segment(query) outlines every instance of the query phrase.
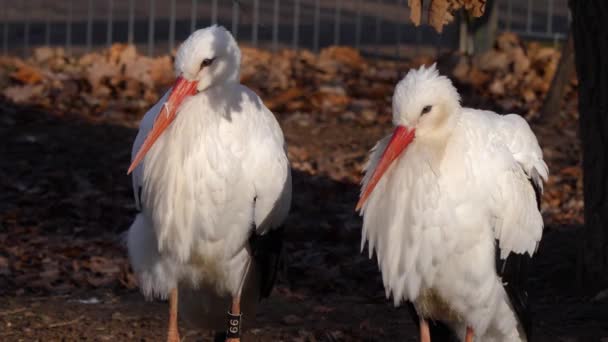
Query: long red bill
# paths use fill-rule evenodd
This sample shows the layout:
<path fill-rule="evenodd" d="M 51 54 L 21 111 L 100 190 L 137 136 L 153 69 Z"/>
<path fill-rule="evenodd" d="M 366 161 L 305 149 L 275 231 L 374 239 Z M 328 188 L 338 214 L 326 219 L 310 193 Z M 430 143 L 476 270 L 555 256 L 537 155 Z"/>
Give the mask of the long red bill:
<path fill-rule="evenodd" d="M 395 159 L 402 153 L 413 140 L 415 136 L 415 129 L 411 129 L 411 130 L 404 126 L 397 126 L 395 129 L 390 141 L 385 150 L 370 179 L 362 193 L 358 202 L 355 210 L 359 211 L 363 206 L 379 181 Z"/>
<path fill-rule="evenodd" d="M 163 106 L 155 121 L 152 129 L 149 133 L 132 162 L 127 172 L 128 175 L 138 166 L 154 143 L 175 118 L 176 116 L 177 110 L 184 99 L 196 93 L 196 82 L 186 80 L 182 77 L 178 77 L 170 94 L 167 100 Z"/>

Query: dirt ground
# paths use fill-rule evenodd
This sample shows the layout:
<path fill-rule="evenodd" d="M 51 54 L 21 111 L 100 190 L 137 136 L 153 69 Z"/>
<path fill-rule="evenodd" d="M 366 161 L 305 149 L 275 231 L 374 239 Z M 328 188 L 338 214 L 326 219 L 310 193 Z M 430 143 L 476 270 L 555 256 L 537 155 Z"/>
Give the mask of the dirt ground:
<path fill-rule="evenodd" d="M 76 117 L 52 115 L 29 108 L 22 108 L 2 103 L 0 126 L 0 341 L 163 341 L 168 307 L 164 302 L 146 302 L 134 286 L 119 235 L 128 228 L 135 211 L 132 202 L 130 179 L 125 174 L 129 161 L 130 147 L 136 132 L 134 128 L 86 121 Z M 359 252 L 361 220 L 353 210 L 357 198 L 359 173 L 367 150 L 389 130 L 388 111 L 379 117 L 380 125 L 364 125 L 340 115 L 326 116 L 299 113 L 279 114 L 279 119 L 285 131 L 294 168 L 294 198 L 286 236 L 287 265 L 271 297 L 262 303 L 257 318 L 259 327 L 246 333 L 244 341 L 416 341 L 417 332 L 405 308 L 395 308 L 385 299 L 381 279 L 375 262 Z M 535 341 L 608 341 L 608 292 L 591 298 L 579 294 L 575 286 L 576 238 L 579 227 L 553 224 L 550 217 L 546 217 L 548 224 L 532 273 L 530 295 L 533 301 Z M 182 334 L 185 341 L 208 341 L 206 333 L 183 327 Z M 541 136 L 541 143 L 549 146 L 552 142 Z"/>

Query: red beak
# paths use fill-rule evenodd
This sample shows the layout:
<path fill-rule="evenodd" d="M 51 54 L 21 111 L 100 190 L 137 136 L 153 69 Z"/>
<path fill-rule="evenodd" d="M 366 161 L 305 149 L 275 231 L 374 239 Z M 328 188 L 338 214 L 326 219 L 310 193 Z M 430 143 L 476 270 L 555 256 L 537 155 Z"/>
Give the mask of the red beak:
<path fill-rule="evenodd" d="M 415 129 L 411 129 L 411 130 L 404 126 L 397 126 L 395 129 L 391 139 L 373 173 L 367 185 L 363 191 L 356 206 L 356 211 L 360 211 L 363 206 L 377 184 L 381 178 L 388 169 L 392 163 L 407 147 L 413 140 L 415 136 Z"/>
<path fill-rule="evenodd" d="M 178 77 L 168 98 L 156 119 L 152 128 L 131 164 L 127 172 L 128 175 L 138 166 L 154 143 L 163 132 L 170 124 L 175 119 L 177 110 L 185 98 L 196 93 L 196 82 L 186 80 L 182 77 Z"/>

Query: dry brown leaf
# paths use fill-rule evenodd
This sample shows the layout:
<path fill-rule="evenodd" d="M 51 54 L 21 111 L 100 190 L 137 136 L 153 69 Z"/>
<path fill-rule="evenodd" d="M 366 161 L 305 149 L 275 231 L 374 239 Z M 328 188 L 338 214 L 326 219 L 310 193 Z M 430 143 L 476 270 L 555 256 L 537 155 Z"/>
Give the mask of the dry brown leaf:
<path fill-rule="evenodd" d="M 343 111 L 348 105 L 350 102 L 350 98 L 346 95 L 338 93 L 324 92 L 317 92 L 311 96 L 310 100 L 314 107 L 324 110 L 324 111 L 337 112 Z"/>
<path fill-rule="evenodd" d="M 0 276 L 6 276 L 10 275 L 11 272 L 10 271 L 8 259 L 4 257 L 0 256 Z"/>
<path fill-rule="evenodd" d="M 476 65 L 480 70 L 485 71 L 493 72 L 500 71 L 504 73 L 508 72 L 509 65 L 513 62 L 509 57 L 508 54 L 502 51 L 494 50 L 489 50 L 478 57 L 476 61 Z"/>
<path fill-rule="evenodd" d="M 90 258 L 87 267 L 92 271 L 97 273 L 110 274 L 116 274 L 120 273 L 120 268 L 117 263 L 112 260 L 102 257 L 98 256 L 94 256 Z"/>
<path fill-rule="evenodd" d="M 129 45 L 125 44 L 116 43 L 111 46 L 107 54 L 109 62 L 115 64 L 120 64 L 124 59 L 128 59 L 130 55 L 133 56 L 132 52 L 127 50 L 133 49 L 134 51 L 134 47 Z"/>
<path fill-rule="evenodd" d="M 150 72 L 150 76 L 156 85 L 166 85 L 172 83 L 175 77 L 173 68 L 173 64 L 170 56 L 162 56 L 154 59 L 151 64 Z"/>
<path fill-rule="evenodd" d="M 474 87 L 481 87 L 485 84 L 491 79 L 490 75 L 481 71 L 477 68 L 472 68 L 469 74 L 470 82 Z"/>
<path fill-rule="evenodd" d="M 457 10 L 464 7 L 472 17 L 479 17 L 484 14 L 485 8 L 486 0 L 431 0 L 428 15 L 429 23 L 437 32 L 441 33 L 444 25 L 448 24 L 453 21 L 454 17 L 453 13 Z M 420 22 L 422 8 L 420 1 L 408 1 L 408 6 L 410 6 L 412 20 L 417 27 Z"/>
<path fill-rule="evenodd" d="M 526 89 L 522 91 L 522 96 L 526 103 L 530 103 L 536 100 L 536 94 L 530 89 Z"/>
<path fill-rule="evenodd" d="M 471 68 L 468 61 L 464 58 L 461 58 L 457 63 L 454 68 L 452 72 L 453 76 L 458 79 L 458 80 L 463 81 L 467 78 Z"/>
<path fill-rule="evenodd" d="M 283 323 L 287 325 L 296 325 L 301 323 L 303 319 L 298 316 L 293 314 L 291 314 L 284 317 L 283 316 L 282 323 Z"/>
<path fill-rule="evenodd" d="M 92 91 L 94 94 L 98 92 L 100 86 L 105 79 L 111 79 L 119 73 L 120 69 L 116 64 L 112 64 L 101 58 L 99 58 L 87 67 L 85 72 L 85 76 L 92 88 Z"/>
<path fill-rule="evenodd" d="M 107 286 L 114 282 L 114 277 L 103 275 L 88 275 L 86 278 L 86 282 L 90 285 L 94 287 L 100 287 Z"/>
<path fill-rule="evenodd" d="M 360 70 L 366 68 L 366 62 L 361 56 L 359 51 L 351 47 L 339 46 L 330 46 L 332 47 L 325 48 L 320 52 L 318 60 L 319 67 L 323 68 L 323 66 L 332 65 L 345 66 L 356 70 Z M 335 72 L 335 70 L 331 70 L 331 72 Z"/>
<path fill-rule="evenodd" d="M 448 24 L 451 16 L 452 15 L 448 16 L 450 6 L 448 0 L 432 0 L 430 4 L 428 16 L 428 20 L 430 25 L 435 28 L 437 32 L 441 33 L 445 24 Z"/>
<path fill-rule="evenodd" d="M 34 49 L 33 56 L 34 60 L 38 63 L 43 63 L 49 60 L 55 56 L 55 52 L 53 48 L 47 47 L 39 47 Z"/>
<path fill-rule="evenodd" d="M 42 85 L 25 85 L 23 86 L 13 86 L 5 88 L 2 93 L 7 98 L 16 103 L 26 103 L 36 97 L 42 95 L 43 89 Z"/>
<path fill-rule="evenodd" d="M 509 51 L 514 48 L 520 46 L 521 46 L 521 42 L 519 38 L 515 33 L 509 32 L 504 32 L 500 34 L 499 34 L 497 38 L 496 39 L 496 43 L 498 50 L 503 51 Z"/>
<path fill-rule="evenodd" d="M 487 0 L 471 0 L 465 2 L 465 7 L 468 12 L 474 17 L 481 17 L 485 11 L 485 8 Z"/>
<path fill-rule="evenodd" d="M 41 71 L 37 68 L 33 66 L 20 62 L 17 70 L 10 75 L 13 79 L 17 80 L 22 83 L 30 85 L 39 83 L 43 80 L 43 76 Z"/>
<path fill-rule="evenodd" d="M 522 47 L 517 47 L 508 52 L 510 58 L 513 62 L 513 68 L 515 75 L 519 77 L 525 73 L 529 69 L 531 64 L 530 59 L 526 55 Z"/>
<path fill-rule="evenodd" d="M 496 79 L 490 84 L 489 89 L 489 91 L 494 94 L 497 95 L 501 96 L 505 94 L 505 88 L 504 84 L 501 80 L 497 79 Z"/>
<path fill-rule="evenodd" d="M 131 81 L 131 87 L 127 88 L 133 90 L 132 84 L 140 84 L 146 87 L 151 88 L 155 87 L 155 82 L 151 76 L 151 72 L 153 60 L 147 57 L 141 57 L 125 62 L 124 75 L 125 78 Z"/>
<path fill-rule="evenodd" d="M 318 305 L 314 307 L 313 308 L 313 312 L 318 313 L 327 314 L 325 313 L 330 313 L 336 310 L 334 309 L 336 308 L 323 305 Z"/>
<path fill-rule="evenodd" d="M 279 108 L 289 102 L 294 100 L 299 97 L 304 95 L 304 91 L 300 88 L 291 88 L 278 95 L 271 99 L 265 100 L 265 105 L 271 110 L 275 110 Z"/>
<path fill-rule="evenodd" d="M 421 22 L 422 14 L 422 0 L 408 0 L 408 5 L 410 9 L 410 18 L 415 26 L 419 26 Z"/>

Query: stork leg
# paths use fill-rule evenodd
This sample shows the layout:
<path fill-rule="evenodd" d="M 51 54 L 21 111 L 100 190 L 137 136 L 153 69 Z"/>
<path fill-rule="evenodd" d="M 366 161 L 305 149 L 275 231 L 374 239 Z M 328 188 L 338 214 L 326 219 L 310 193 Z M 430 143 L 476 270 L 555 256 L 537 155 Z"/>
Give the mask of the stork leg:
<path fill-rule="evenodd" d="M 465 342 L 473 342 L 474 340 L 474 332 L 472 328 L 471 327 L 467 327 L 466 333 Z"/>
<path fill-rule="evenodd" d="M 232 303 L 231 310 L 229 314 L 229 318 L 227 336 L 226 342 L 240 342 L 241 324 L 241 318 L 240 297 L 235 297 L 237 298 L 233 298 Z"/>
<path fill-rule="evenodd" d="M 420 330 L 420 341 L 423 342 L 431 342 L 430 331 L 428 323 L 425 319 L 421 317 L 419 326 Z"/>
<path fill-rule="evenodd" d="M 167 342 L 180 342 L 180 337 L 179 337 L 177 316 L 178 310 L 177 312 L 178 302 L 178 292 L 177 288 L 171 290 L 169 301 L 170 310 L 169 315 L 169 321 L 167 338 Z"/>

